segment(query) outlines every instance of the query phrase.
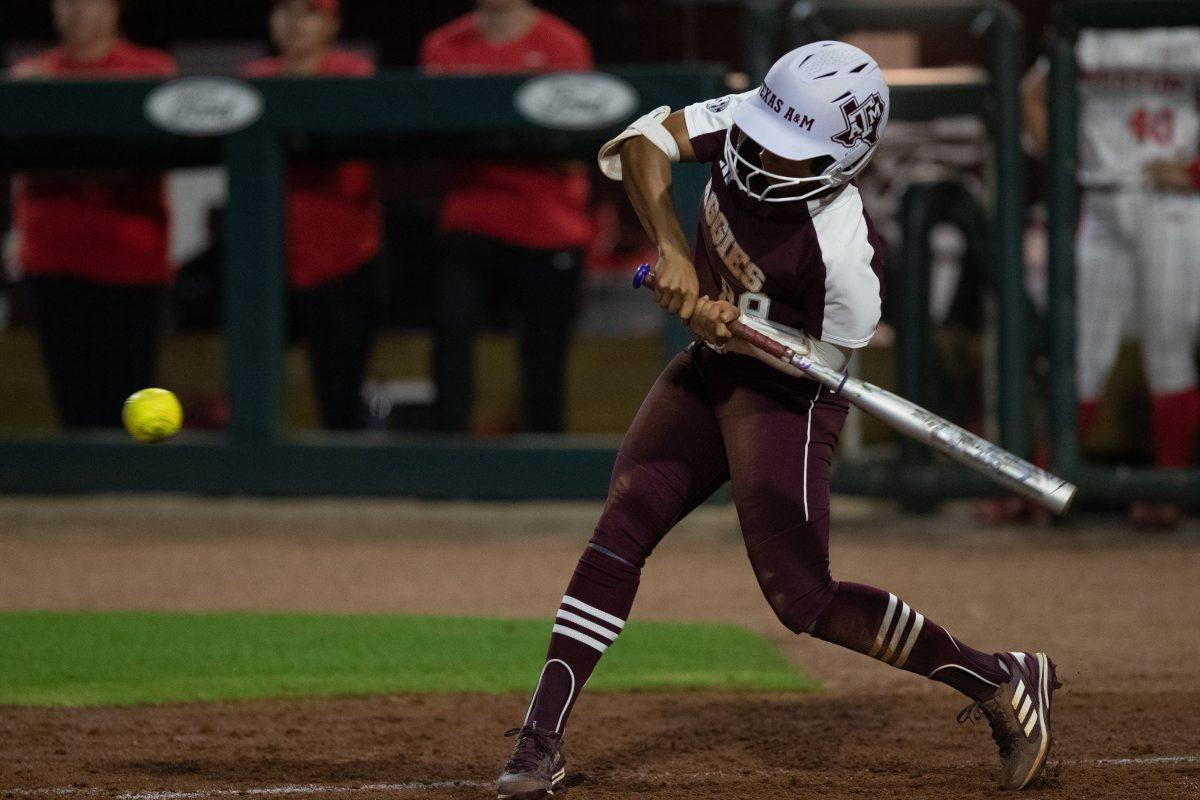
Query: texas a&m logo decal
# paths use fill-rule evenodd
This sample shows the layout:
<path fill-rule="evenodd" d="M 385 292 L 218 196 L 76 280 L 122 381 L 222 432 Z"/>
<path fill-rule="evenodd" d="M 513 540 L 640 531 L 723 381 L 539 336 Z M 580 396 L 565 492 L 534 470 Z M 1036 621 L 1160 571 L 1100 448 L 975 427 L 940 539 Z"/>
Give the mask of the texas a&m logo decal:
<path fill-rule="evenodd" d="M 873 146 L 878 142 L 880 126 L 885 112 L 885 104 L 877 91 L 861 103 L 853 95 L 849 95 L 840 106 L 847 126 L 845 130 L 833 136 L 832 140 L 850 150 L 859 140 Z"/>

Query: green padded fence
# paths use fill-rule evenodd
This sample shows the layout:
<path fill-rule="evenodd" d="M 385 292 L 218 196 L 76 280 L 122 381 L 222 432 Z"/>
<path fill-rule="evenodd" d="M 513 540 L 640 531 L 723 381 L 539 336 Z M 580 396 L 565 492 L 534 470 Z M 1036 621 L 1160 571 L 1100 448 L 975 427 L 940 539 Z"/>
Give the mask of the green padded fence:
<path fill-rule="evenodd" d="M 7 169 L 224 164 L 230 175 L 225 276 L 230 426 L 226 435 L 185 434 L 179 441 L 157 448 L 139 447 L 116 433 L 15 437 L 0 441 L 0 492 L 166 491 L 253 494 L 390 494 L 432 497 L 594 497 L 603 495 L 616 443 L 615 438 L 526 437 L 480 442 L 458 437 L 395 437 L 382 442 L 364 437 L 285 433 L 281 420 L 284 296 L 282 247 L 285 146 L 302 133 L 305 147 L 322 154 L 418 157 L 461 152 L 592 158 L 599 145 L 622 127 L 627 117 L 601 128 L 573 131 L 542 127 L 517 112 L 513 97 L 527 77 L 432 77 L 395 73 L 368 80 L 272 80 L 252 83 L 264 100 L 262 116 L 250 127 L 221 137 L 203 138 L 167 134 L 150 122 L 143 108 L 158 84 L 146 82 L 16 82 L 0 84 L 0 106 L 21 111 L 0 116 L 0 165 Z M 649 67 L 613 71 L 637 92 L 637 106 L 628 117 L 664 104 L 675 105 L 724 94 L 723 70 L 713 64 L 687 67 Z M 709 173 L 706 167 L 681 164 L 675 178 L 685 228 L 695 229 L 698 197 Z"/>
<path fill-rule="evenodd" d="M 224 435 L 185 433 L 180 440 L 158 448 L 140 446 L 115 433 L 17 437 L 0 440 L 0 492 L 191 491 L 215 494 L 383 494 L 439 498 L 598 498 L 604 495 L 617 438 L 523 436 L 484 441 L 440 436 L 369 437 L 284 432 L 280 418 L 283 347 L 283 164 L 300 133 L 307 150 L 326 156 L 432 156 L 455 152 L 590 157 L 625 121 L 595 130 L 567 131 L 542 127 L 517 114 L 512 98 L 527 79 L 518 77 L 427 78 L 398 72 L 367 80 L 276 80 L 253 83 L 264 100 L 263 115 L 248 128 L 214 139 L 167 134 L 149 122 L 143 108 L 158 84 L 141 82 L 70 83 L 24 82 L 0 84 L 0 106 L 21 111 L 0 117 L 0 166 L 7 169 L 138 165 L 156 168 L 222 162 L 230 171 L 230 203 L 227 217 L 226 310 L 231 425 Z M 895 464 L 841 466 L 834 480 L 837 490 L 882 495 L 904 494 L 930 499 L 995 492 L 995 488 L 975 475 L 936 464 L 914 471 Z M 636 115 L 662 104 L 676 106 L 725 93 L 722 68 L 696 66 L 648 67 L 612 71 L 638 92 Z M 902 87 L 893 94 L 896 118 L 928 119 L 951 96 L 965 108 L 980 109 L 986 98 L 974 87 Z M 676 172 L 678 204 L 686 230 L 695 230 L 697 200 L 708 175 L 707 167 L 683 164 Z"/>

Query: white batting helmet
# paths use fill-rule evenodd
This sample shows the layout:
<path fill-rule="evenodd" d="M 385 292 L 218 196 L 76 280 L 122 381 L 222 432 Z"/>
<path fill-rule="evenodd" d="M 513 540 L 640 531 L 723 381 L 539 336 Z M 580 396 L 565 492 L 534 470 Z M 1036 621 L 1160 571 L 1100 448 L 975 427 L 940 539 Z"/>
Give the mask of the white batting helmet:
<path fill-rule="evenodd" d="M 725 144 L 725 160 L 738 187 L 750 197 L 767 202 L 805 201 L 827 190 L 847 183 L 864 169 L 876 150 L 890 114 L 890 93 L 877 62 L 865 52 L 844 42 L 822 41 L 805 45 L 786 54 L 773 65 L 757 95 L 733 109 L 733 123 Z M 764 169 L 758 154 L 761 148 L 790 161 L 826 157 L 833 161 L 814 177 L 796 178 L 774 174 Z M 807 184 L 815 184 L 811 192 L 793 191 Z"/>

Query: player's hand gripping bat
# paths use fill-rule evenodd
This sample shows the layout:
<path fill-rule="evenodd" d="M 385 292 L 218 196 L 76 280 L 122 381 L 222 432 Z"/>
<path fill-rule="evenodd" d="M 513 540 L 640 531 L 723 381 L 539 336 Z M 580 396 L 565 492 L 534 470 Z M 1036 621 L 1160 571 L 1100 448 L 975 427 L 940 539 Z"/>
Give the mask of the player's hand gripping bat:
<path fill-rule="evenodd" d="M 727 324 L 733 335 L 792 366 L 904 435 L 930 446 L 949 457 L 1042 504 L 1057 514 L 1066 514 L 1078 487 L 1031 464 L 982 438 L 888 391 L 820 364 L 738 321 Z M 652 285 L 655 276 L 647 263 L 637 269 L 633 283 L 635 288 Z"/>

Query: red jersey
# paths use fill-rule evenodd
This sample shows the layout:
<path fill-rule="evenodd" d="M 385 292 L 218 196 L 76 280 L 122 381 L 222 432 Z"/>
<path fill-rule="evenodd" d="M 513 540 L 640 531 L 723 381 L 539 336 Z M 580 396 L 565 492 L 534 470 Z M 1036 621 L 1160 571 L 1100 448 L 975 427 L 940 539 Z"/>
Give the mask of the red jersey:
<path fill-rule="evenodd" d="M 156 284 L 169 282 L 171 275 L 168 252 L 168 212 L 162 176 L 130 173 L 100 179 L 48 174 L 18 176 L 14 183 L 15 224 L 21 232 L 20 261 L 27 273 L 67 275 L 101 283 L 118 284 Z M 20 61 L 11 69 L 14 78 L 61 78 L 76 79 L 169 77 L 176 73 L 176 64 L 168 54 L 119 41 L 103 60 L 87 63 L 74 62 L 59 48 Z"/>
<path fill-rule="evenodd" d="M 475 233 L 525 247 L 541 249 L 584 247 L 590 241 L 594 227 L 589 213 L 590 182 L 584 168 L 554 166 L 475 165 L 461 170 L 443 206 L 440 226 L 442 230 Z M 525 36 L 496 45 L 485 39 L 474 12 L 463 16 L 428 34 L 422 45 L 421 63 L 427 74 L 513 73 L 592 69 L 594 64 L 590 45 L 582 35 L 563 20 L 540 10 L 535 22 Z"/>
<path fill-rule="evenodd" d="M 296 288 L 309 288 L 346 274 L 378 255 L 381 248 L 381 210 L 375 187 L 373 166 L 360 162 L 347 162 L 337 165 L 305 165 L 289 169 L 287 185 L 287 244 L 289 283 Z M 323 58 L 318 75 L 348 77 L 371 77 L 375 72 L 374 65 L 366 58 L 344 51 L 332 51 Z M 282 59 L 268 58 L 249 63 L 242 71 L 247 78 L 280 77 L 283 73 Z"/>

